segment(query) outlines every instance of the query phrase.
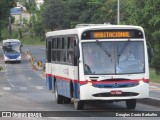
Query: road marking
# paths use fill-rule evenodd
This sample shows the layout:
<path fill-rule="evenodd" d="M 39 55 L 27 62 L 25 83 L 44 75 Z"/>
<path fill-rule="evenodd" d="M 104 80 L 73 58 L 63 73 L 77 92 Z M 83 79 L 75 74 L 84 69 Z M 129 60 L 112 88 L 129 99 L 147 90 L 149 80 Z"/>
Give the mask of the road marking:
<path fill-rule="evenodd" d="M 3 87 L 4 90 L 11 90 L 11 88 L 9 87 Z"/>
<path fill-rule="evenodd" d="M 15 87 L 8 78 L 7 80 L 9 83 L 11 87 Z"/>
<path fill-rule="evenodd" d="M 36 89 L 40 89 L 38 90 L 43 89 L 45 88 L 42 86 L 36 86 Z"/>
<path fill-rule="evenodd" d="M 30 77 L 28 77 L 28 80 L 32 80 L 32 78 Z"/>

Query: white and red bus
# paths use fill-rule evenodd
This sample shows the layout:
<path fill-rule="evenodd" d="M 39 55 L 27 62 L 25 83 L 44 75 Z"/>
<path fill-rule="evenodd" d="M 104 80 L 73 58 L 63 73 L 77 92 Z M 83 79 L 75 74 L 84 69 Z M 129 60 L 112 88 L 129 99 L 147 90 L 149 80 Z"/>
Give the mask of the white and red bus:
<path fill-rule="evenodd" d="M 143 28 L 138 26 L 118 25 L 95 25 L 84 25 L 77 27 L 74 29 L 61 30 L 48 32 L 46 34 L 46 77 L 49 88 L 55 93 L 56 101 L 59 104 L 66 103 L 70 103 L 72 98 L 76 110 L 83 109 L 85 102 L 92 100 L 99 101 L 99 100 L 112 102 L 117 101 L 125 101 L 128 109 L 134 109 L 136 106 L 136 100 L 138 99 L 147 98 L 149 95 L 149 69 L 147 49 L 145 36 Z"/>
<path fill-rule="evenodd" d="M 20 64 L 21 60 L 21 49 L 23 45 L 21 44 L 20 40 L 16 39 L 6 39 L 8 40 L 3 40 L 3 46 L 4 60 L 5 63 L 12 62 L 19 62 Z"/>

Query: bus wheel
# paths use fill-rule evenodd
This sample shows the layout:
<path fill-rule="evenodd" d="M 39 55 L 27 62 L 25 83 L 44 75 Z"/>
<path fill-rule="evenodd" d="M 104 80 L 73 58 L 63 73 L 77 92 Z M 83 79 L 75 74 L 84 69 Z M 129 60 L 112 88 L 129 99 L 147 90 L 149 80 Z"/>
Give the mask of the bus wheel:
<path fill-rule="evenodd" d="M 58 94 L 58 90 L 57 83 L 55 83 L 55 97 L 57 104 L 62 104 L 63 102 L 63 96 L 62 96 Z"/>
<path fill-rule="evenodd" d="M 75 99 L 74 100 L 74 106 L 76 110 L 82 110 L 84 107 L 84 102 L 83 101 L 79 101 Z"/>
<path fill-rule="evenodd" d="M 132 99 L 130 100 L 126 100 L 126 105 L 128 109 L 135 109 L 136 105 L 136 99 Z"/>

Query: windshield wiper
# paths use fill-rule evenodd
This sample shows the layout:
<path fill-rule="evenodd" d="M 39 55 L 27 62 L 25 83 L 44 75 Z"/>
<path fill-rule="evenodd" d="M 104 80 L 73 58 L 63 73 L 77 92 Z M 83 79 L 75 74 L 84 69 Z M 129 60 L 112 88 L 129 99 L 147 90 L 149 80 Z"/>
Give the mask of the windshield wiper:
<path fill-rule="evenodd" d="M 130 42 L 129 39 L 123 47 L 118 54 L 118 65 L 119 63 L 119 59 L 122 54 L 128 45 L 129 45 Z"/>
<path fill-rule="evenodd" d="M 130 41 L 127 41 L 125 45 L 123 47 L 118 54 L 119 58 L 120 57 L 128 45 L 129 45 Z"/>
<path fill-rule="evenodd" d="M 97 40 L 96 41 L 97 45 L 105 52 L 108 57 L 111 57 L 111 53 L 110 55 L 108 52 L 102 44 Z"/>

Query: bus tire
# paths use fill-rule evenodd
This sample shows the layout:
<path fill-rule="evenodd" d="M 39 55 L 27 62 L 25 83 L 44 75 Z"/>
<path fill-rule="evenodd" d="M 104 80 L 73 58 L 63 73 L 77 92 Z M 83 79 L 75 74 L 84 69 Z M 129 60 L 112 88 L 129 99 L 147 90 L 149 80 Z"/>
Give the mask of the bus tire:
<path fill-rule="evenodd" d="M 55 84 L 55 95 L 56 103 L 58 104 L 62 104 L 63 102 L 63 96 L 59 95 L 58 92 L 57 81 Z"/>
<path fill-rule="evenodd" d="M 84 102 L 82 101 L 81 101 L 74 99 L 74 106 L 76 110 L 83 110 L 84 106 Z"/>
<path fill-rule="evenodd" d="M 55 79 L 56 78 L 52 77 L 52 93 L 55 93 Z"/>
<path fill-rule="evenodd" d="M 127 109 L 135 109 L 136 105 L 136 99 L 132 99 L 130 100 L 126 100 L 126 103 Z"/>

